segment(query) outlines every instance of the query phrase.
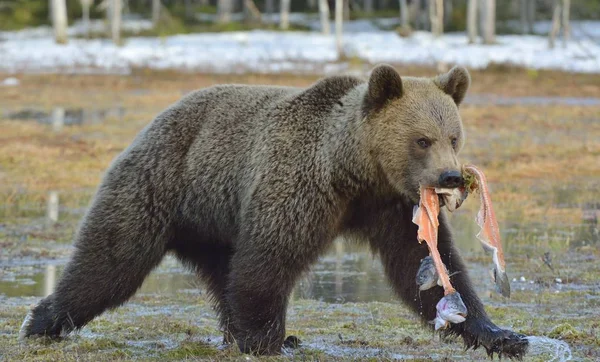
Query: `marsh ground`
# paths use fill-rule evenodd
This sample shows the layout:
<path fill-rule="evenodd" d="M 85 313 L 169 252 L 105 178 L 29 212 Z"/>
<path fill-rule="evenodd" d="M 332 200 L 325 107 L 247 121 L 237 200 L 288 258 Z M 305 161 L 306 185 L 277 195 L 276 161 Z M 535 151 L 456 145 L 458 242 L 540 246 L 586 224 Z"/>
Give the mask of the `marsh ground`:
<path fill-rule="evenodd" d="M 71 252 L 71 236 L 107 165 L 157 113 L 189 91 L 218 83 L 279 84 L 305 86 L 317 77 L 279 76 L 223 76 L 139 71 L 129 76 L 22 75 L 20 86 L 0 88 L 0 348 L 0 360 L 125 360 L 246 359 L 233 348 L 221 348 L 217 323 L 201 284 L 172 258 L 165 260 L 128 304 L 93 321 L 77 335 L 54 345 L 38 339 L 19 346 L 16 339 L 20 324 L 29 307 L 49 292 Z M 491 182 L 492 194 L 502 230 L 513 294 L 508 300 L 494 293 L 489 274 L 490 261 L 475 240 L 476 227 L 472 220 L 478 203 L 470 199 L 452 218 L 460 245 L 471 268 L 471 276 L 495 323 L 529 335 L 548 336 L 568 341 L 578 360 L 600 360 L 600 323 L 596 317 L 600 304 L 600 246 L 597 221 L 600 209 L 600 99 L 600 76 L 501 69 L 473 73 L 472 97 L 461 109 L 468 139 L 461 158 L 481 166 Z M 359 246 L 339 242 L 299 284 L 289 310 L 287 331 L 303 340 L 303 347 L 290 356 L 273 359 L 321 360 L 326 359 L 414 359 L 485 360 L 484 351 L 463 351 L 460 341 L 444 341 L 421 327 L 417 319 L 393 298 L 381 272 L 381 265 Z M 60 211 L 57 223 L 47 222 L 46 207 L 50 192 L 58 192 Z M 64 107 L 72 121 L 55 132 L 50 124 L 53 108 Z M 433 72 L 423 69 L 403 69 L 403 73 L 425 75 Z M 532 359 L 547 360 L 550 355 L 538 355 Z"/>

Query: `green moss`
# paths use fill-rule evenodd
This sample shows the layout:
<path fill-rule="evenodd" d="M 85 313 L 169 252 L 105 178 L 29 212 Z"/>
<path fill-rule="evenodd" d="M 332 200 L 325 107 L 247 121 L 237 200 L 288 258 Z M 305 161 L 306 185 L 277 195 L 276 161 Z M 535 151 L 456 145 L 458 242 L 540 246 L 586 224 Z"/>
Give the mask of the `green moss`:
<path fill-rule="evenodd" d="M 584 334 L 575 329 L 571 324 L 567 323 L 563 323 L 553 328 L 551 332 L 548 335 L 549 337 L 568 341 L 574 341 L 583 338 Z"/>
<path fill-rule="evenodd" d="M 199 357 L 206 357 L 215 356 L 218 351 L 213 347 L 206 344 L 202 342 L 194 341 L 184 341 L 177 347 L 168 351 L 161 353 L 161 357 L 171 359 L 183 359 Z"/>
<path fill-rule="evenodd" d="M 463 171 L 464 186 L 467 191 L 472 192 L 474 188 L 476 188 L 477 187 L 475 175 L 469 172 Z"/>
<path fill-rule="evenodd" d="M 118 342 L 108 338 L 101 337 L 97 338 L 90 339 L 86 338 L 82 338 L 78 341 L 76 349 L 83 351 L 93 351 L 109 349 L 122 348 L 127 347 L 123 342 Z"/>

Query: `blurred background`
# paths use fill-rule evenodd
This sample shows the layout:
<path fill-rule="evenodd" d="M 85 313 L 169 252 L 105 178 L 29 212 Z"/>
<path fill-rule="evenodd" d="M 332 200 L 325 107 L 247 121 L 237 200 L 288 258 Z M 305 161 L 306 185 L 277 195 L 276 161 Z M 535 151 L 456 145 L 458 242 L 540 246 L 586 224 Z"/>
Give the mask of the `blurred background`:
<path fill-rule="evenodd" d="M 487 176 L 500 226 L 513 294 L 508 300 L 495 293 L 489 270 L 492 264 L 475 237 L 478 202 L 473 197 L 451 216 L 458 244 L 469 266 L 471 277 L 494 322 L 529 335 L 550 337 L 568 343 L 575 360 L 600 360 L 600 323 L 596 317 L 600 302 L 600 190 L 600 1 L 596 0 L 317 0 L 299 1 L 219 0 L 0 0 L 0 359 L 15 360 L 240 359 L 235 350 L 217 348 L 220 334 L 204 288 L 194 275 L 170 256 L 153 272 L 136 296 L 126 305 L 95 320 L 76 337 L 52 346 L 37 341 L 22 347 L 16 342 L 19 326 L 31 304 L 50 294 L 72 252 L 72 237 L 108 165 L 157 114 L 192 90 L 223 83 L 270 84 L 305 87 L 327 74 L 352 74 L 366 78 L 374 65 L 383 62 L 393 65 L 402 75 L 433 76 L 457 64 L 469 68 L 474 82 L 460 111 L 468 138 L 461 159 L 480 166 Z M 348 359 L 419 359 L 480 360 L 486 356 L 482 351 L 464 351 L 459 342 L 445 342 L 421 328 L 417 318 L 396 301 L 384 277 L 380 263 L 365 247 L 340 240 L 298 284 L 289 307 L 288 330 L 306 343 L 299 357 L 309 360 Z M 567 360 L 568 355 L 538 349 L 532 360 Z"/>
<path fill-rule="evenodd" d="M 599 72 L 600 2 L 593 0 L 513 0 L 509 1 L 477 0 L 336 0 L 284 1 L 234 0 L 206 1 L 200 0 L 2 0 L 0 7 L 0 71 L 127 73 L 137 68 L 229 73 L 251 72 L 260 73 L 287 72 L 329 73 L 343 70 L 360 68 L 360 64 L 381 62 L 433 66 L 443 70 L 447 64 L 460 64 L 479 69 L 500 65 L 585 72 Z"/>

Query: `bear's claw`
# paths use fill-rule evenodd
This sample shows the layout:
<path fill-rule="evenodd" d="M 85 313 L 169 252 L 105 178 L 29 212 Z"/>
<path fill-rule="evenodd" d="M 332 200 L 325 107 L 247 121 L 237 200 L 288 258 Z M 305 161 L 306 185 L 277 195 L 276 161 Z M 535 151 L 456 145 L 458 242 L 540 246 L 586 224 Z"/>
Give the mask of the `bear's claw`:
<path fill-rule="evenodd" d="M 511 359 L 521 360 L 525 354 L 528 346 L 528 342 L 524 335 L 523 335 L 509 331 L 504 331 L 507 335 L 494 341 L 490 346 L 483 345 L 489 357 L 493 358 L 495 352 L 499 358 L 505 356 Z"/>
<path fill-rule="evenodd" d="M 499 330 L 492 332 L 494 336 L 487 335 L 482 337 L 478 337 L 463 335 L 466 349 L 476 349 L 480 346 L 483 346 L 488 356 L 493 359 L 495 353 L 499 358 L 506 357 L 513 359 L 522 360 L 527 351 L 529 342 L 527 340 L 524 335 L 507 330 Z"/>
<path fill-rule="evenodd" d="M 472 349 L 474 350 L 483 347 L 486 351 L 488 356 L 493 358 L 494 354 L 497 354 L 499 358 L 506 357 L 510 359 L 522 360 L 527 352 L 529 344 L 526 336 L 509 330 L 505 330 L 498 327 L 488 320 L 484 321 L 467 318 L 466 322 L 459 324 L 453 324 L 442 332 L 444 336 L 462 336 L 466 350 Z"/>
<path fill-rule="evenodd" d="M 285 339 L 283 346 L 286 348 L 294 349 L 299 348 L 302 342 L 301 341 L 298 337 L 291 335 Z"/>

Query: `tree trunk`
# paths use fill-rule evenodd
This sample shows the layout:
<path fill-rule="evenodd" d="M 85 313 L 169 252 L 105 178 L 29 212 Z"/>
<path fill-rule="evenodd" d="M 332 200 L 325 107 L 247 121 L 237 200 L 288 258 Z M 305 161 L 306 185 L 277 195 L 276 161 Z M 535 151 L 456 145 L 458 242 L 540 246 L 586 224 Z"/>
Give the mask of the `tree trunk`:
<path fill-rule="evenodd" d="M 444 27 L 446 27 L 450 25 L 452 18 L 453 8 L 453 4 L 452 0 L 445 0 L 443 1 L 444 13 Z"/>
<path fill-rule="evenodd" d="M 410 5 L 409 6 L 409 14 L 412 14 L 413 23 L 416 30 L 420 30 L 420 17 L 421 13 L 420 8 L 420 2 L 421 1 L 417 0 L 416 1 L 412 1 Z"/>
<path fill-rule="evenodd" d="M 350 19 L 350 12 L 349 1 L 351 0 L 344 0 L 343 3 L 344 3 L 343 12 L 343 20 L 345 21 L 349 21 Z"/>
<path fill-rule="evenodd" d="M 435 34 L 437 30 L 437 26 L 435 16 L 435 1 L 437 0 L 428 0 L 429 21 L 430 25 L 430 30 L 432 34 Z"/>
<path fill-rule="evenodd" d="M 273 14 L 275 11 L 275 7 L 274 0 L 266 0 L 265 3 L 265 13 L 271 15 L 269 14 Z"/>
<path fill-rule="evenodd" d="M 90 12 L 91 0 L 80 0 L 80 2 L 82 9 L 82 25 L 83 23 L 85 37 L 88 38 L 90 37 Z"/>
<path fill-rule="evenodd" d="M 48 3 L 48 21 L 51 25 L 53 22 L 53 0 L 49 0 Z"/>
<path fill-rule="evenodd" d="M 431 31 L 434 36 L 440 36 L 443 32 L 443 0 L 429 0 L 429 15 L 431 26 Z"/>
<path fill-rule="evenodd" d="M 319 0 L 318 3 L 320 16 L 321 28 L 323 34 L 325 35 L 329 35 L 330 33 L 330 26 L 329 17 L 330 19 L 329 5 L 327 0 Z"/>
<path fill-rule="evenodd" d="M 563 28 L 563 46 L 566 47 L 568 40 L 569 42 L 570 36 L 570 10 L 571 0 L 563 0 L 562 26 Z"/>
<path fill-rule="evenodd" d="M 419 30 L 428 30 L 430 26 L 429 21 L 429 16 L 427 10 L 428 2 L 425 1 L 427 0 L 416 0 L 418 12 L 417 11 L 418 17 Z"/>
<path fill-rule="evenodd" d="M 554 48 L 555 44 L 555 40 L 556 36 L 560 30 L 560 25 L 561 7 L 560 0 L 554 0 L 554 7 L 552 21 L 552 26 L 551 30 L 549 34 L 549 48 Z"/>
<path fill-rule="evenodd" d="M 525 0 L 523 1 L 527 1 L 527 27 L 528 33 L 533 34 L 534 31 L 533 26 L 535 21 L 536 9 L 536 0 Z"/>
<path fill-rule="evenodd" d="M 485 14 L 484 18 L 483 35 L 484 44 L 495 44 L 495 25 L 496 21 L 495 16 L 495 0 L 486 0 L 485 3 L 484 14 Z"/>
<path fill-rule="evenodd" d="M 106 27 L 105 28 L 106 35 L 107 37 L 111 37 L 112 25 L 112 7 L 113 5 L 112 0 L 104 0 L 103 4 L 105 4 L 105 10 L 104 8 L 106 21 L 105 23 Z"/>
<path fill-rule="evenodd" d="M 66 44 L 68 39 L 67 38 L 67 15 L 66 0 L 52 0 L 52 22 L 54 30 L 55 38 L 56 43 L 61 44 Z"/>
<path fill-rule="evenodd" d="M 407 1 L 405 0 L 399 0 L 400 16 L 400 25 L 402 29 L 408 29 L 410 25 L 409 24 L 409 15 Z"/>
<path fill-rule="evenodd" d="M 193 17 L 192 0 L 184 0 L 184 13 L 185 11 L 184 18 L 187 19 L 192 19 Z"/>
<path fill-rule="evenodd" d="M 437 29 L 438 33 L 437 35 L 439 36 L 443 34 L 444 22 L 444 0 L 436 0 L 436 15 L 437 19 L 436 20 L 438 24 L 438 28 Z"/>
<path fill-rule="evenodd" d="M 467 15 L 467 26 L 469 43 L 475 43 L 477 39 L 478 32 L 477 31 L 477 4 L 478 0 L 468 0 Z"/>
<path fill-rule="evenodd" d="M 335 0 L 335 20 L 336 42 L 336 47 L 339 59 L 340 58 L 344 57 L 343 46 L 342 34 L 343 28 L 343 6 L 344 8 L 343 0 Z"/>
<path fill-rule="evenodd" d="M 244 2 L 244 11 L 245 17 L 247 21 L 250 20 L 254 22 L 261 23 L 262 23 L 262 16 L 256 5 L 253 0 L 243 0 Z"/>
<path fill-rule="evenodd" d="M 281 0 L 280 19 L 280 28 L 283 30 L 287 30 L 289 27 L 289 16 L 290 10 L 291 0 Z"/>
<path fill-rule="evenodd" d="M 154 26 L 156 26 L 158 23 L 160 16 L 160 9 L 161 5 L 160 0 L 152 0 L 152 21 Z"/>
<path fill-rule="evenodd" d="M 120 34 L 121 28 L 121 17 L 122 5 L 121 0 L 112 0 L 112 12 L 111 33 L 112 39 L 114 44 L 119 45 L 121 44 Z"/>
<path fill-rule="evenodd" d="M 233 5 L 232 0 L 218 0 L 217 4 L 218 22 L 221 24 L 225 24 L 230 23 L 231 20 L 232 6 Z"/>
<path fill-rule="evenodd" d="M 369 14 L 373 12 L 373 0 L 364 0 L 364 5 L 363 5 L 365 14 L 366 13 Z M 318 0 L 320 1 L 322 0 Z"/>
<path fill-rule="evenodd" d="M 527 1 L 529 0 L 518 0 L 520 1 L 519 6 L 520 4 L 519 10 L 520 15 L 521 33 L 523 34 L 527 34 L 528 32 L 527 22 L 528 18 L 527 14 L 528 10 L 528 6 Z"/>

